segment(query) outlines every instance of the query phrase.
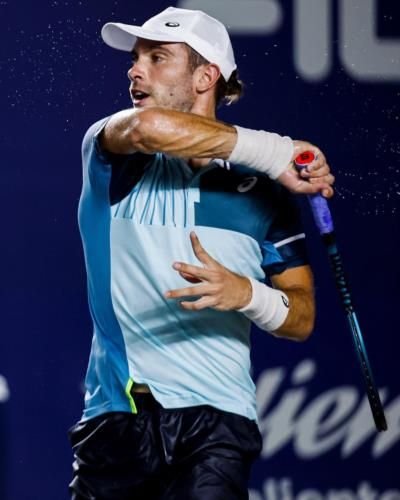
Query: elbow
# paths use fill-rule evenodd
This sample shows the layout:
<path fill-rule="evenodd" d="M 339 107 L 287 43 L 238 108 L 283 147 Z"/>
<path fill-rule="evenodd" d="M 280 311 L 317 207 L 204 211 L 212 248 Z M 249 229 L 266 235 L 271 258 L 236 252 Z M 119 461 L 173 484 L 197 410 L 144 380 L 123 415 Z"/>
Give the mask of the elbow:
<path fill-rule="evenodd" d="M 284 338 L 298 342 L 303 342 L 307 340 L 311 335 L 314 329 L 314 322 L 315 318 L 313 314 L 312 316 L 307 317 L 303 317 L 301 321 L 289 324 L 285 324 L 280 328 L 273 332 L 269 332 L 275 336 Z"/>
<path fill-rule="evenodd" d="M 296 340 L 299 342 L 303 342 L 307 340 L 311 335 L 313 331 L 313 326 L 310 327 L 301 329 L 298 333 L 297 331 L 297 335 L 295 339 Z"/>
<path fill-rule="evenodd" d="M 300 307 L 298 311 L 297 320 L 292 323 L 294 327 L 294 340 L 300 342 L 304 342 L 310 337 L 314 330 L 315 324 L 316 313 L 315 302 L 313 295 L 308 295 L 308 300 L 304 300 Z"/>
<path fill-rule="evenodd" d="M 304 342 L 310 337 L 314 330 L 315 322 L 315 317 L 313 316 L 309 318 L 308 318 L 303 321 L 301 326 L 297 329 L 295 339 L 293 339 L 299 342 Z"/>

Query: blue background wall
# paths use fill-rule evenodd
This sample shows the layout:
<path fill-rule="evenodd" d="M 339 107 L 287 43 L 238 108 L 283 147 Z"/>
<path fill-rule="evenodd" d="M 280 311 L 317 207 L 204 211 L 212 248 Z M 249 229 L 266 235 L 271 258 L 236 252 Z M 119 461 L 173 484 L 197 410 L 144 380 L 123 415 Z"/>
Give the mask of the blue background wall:
<path fill-rule="evenodd" d="M 118 0 L 49 1 L 31 2 L 0 1 L 0 103 L 1 191 L 3 211 L 1 236 L 0 411 L 0 500 L 67 500 L 71 455 L 65 431 L 79 418 L 82 406 L 82 387 L 91 337 L 91 325 L 86 303 L 85 274 L 76 218 L 81 179 L 80 152 L 81 138 L 91 122 L 130 105 L 126 75 L 130 55 L 111 50 L 100 41 L 100 27 L 109 20 L 140 24 L 169 4 L 202 8 L 230 25 L 241 76 L 247 85 L 245 98 L 238 104 L 222 111 L 221 119 L 246 126 L 266 129 L 313 141 L 324 150 L 337 177 L 337 194 L 332 203 L 340 242 L 375 375 L 383 397 L 390 428 L 386 434 L 376 435 L 366 402 L 360 374 L 324 252 L 304 207 L 310 252 L 315 272 L 318 315 L 314 336 L 304 344 L 291 343 L 254 331 L 254 375 L 258 382 L 260 423 L 264 438 L 263 456 L 255 466 L 251 486 L 251 500 L 400 499 L 400 404 L 398 311 L 400 266 L 398 262 L 400 191 L 399 141 L 400 107 L 400 8 L 391 0 L 274 0 L 156 1 L 143 3 Z"/>

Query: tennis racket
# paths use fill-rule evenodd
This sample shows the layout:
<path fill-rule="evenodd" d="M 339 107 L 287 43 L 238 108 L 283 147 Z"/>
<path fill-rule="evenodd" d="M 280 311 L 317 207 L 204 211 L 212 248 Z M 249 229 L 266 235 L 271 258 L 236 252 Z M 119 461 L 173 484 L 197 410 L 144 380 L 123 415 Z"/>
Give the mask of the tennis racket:
<path fill-rule="evenodd" d="M 383 431 L 387 430 L 387 425 L 383 407 L 374 380 L 370 363 L 368 357 L 366 348 L 353 303 L 349 287 L 345 274 L 341 256 L 338 250 L 332 217 L 329 208 L 327 200 L 319 194 L 307 195 L 310 204 L 314 220 L 321 236 L 323 242 L 327 249 L 336 284 L 340 297 L 351 331 L 355 349 L 362 373 L 367 395 L 375 424 L 378 431 Z M 300 170 L 308 166 L 316 158 L 313 152 L 304 152 L 297 156 L 295 160 L 296 169 Z"/>

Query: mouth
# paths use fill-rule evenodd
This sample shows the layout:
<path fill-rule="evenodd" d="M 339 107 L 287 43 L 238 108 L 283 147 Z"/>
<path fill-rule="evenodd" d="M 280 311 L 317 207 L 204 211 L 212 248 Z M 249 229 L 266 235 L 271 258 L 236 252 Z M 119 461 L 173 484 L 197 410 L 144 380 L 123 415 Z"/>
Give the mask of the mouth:
<path fill-rule="evenodd" d="M 131 94 L 132 100 L 135 106 L 142 105 L 149 96 L 150 98 L 150 95 L 142 91 L 138 90 L 131 90 Z"/>

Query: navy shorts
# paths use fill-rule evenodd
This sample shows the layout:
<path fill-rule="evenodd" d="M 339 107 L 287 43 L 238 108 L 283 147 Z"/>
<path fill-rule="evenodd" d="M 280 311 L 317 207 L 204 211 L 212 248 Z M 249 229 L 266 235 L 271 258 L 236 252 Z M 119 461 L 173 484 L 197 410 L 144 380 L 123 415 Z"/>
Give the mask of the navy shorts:
<path fill-rule="evenodd" d="M 73 479 L 70 485 L 72 500 L 248 500 L 247 484 L 252 462 L 258 457 L 261 450 L 262 440 L 256 423 L 242 416 L 218 410 L 209 406 L 203 406 L 175 409 L 163 409 L 151 394 L 135 394 L 135 402 L 138 410 L 138 414 L 122 413 L 108 413 L 76 425 L 68 433 L 74 452 Z"/>

